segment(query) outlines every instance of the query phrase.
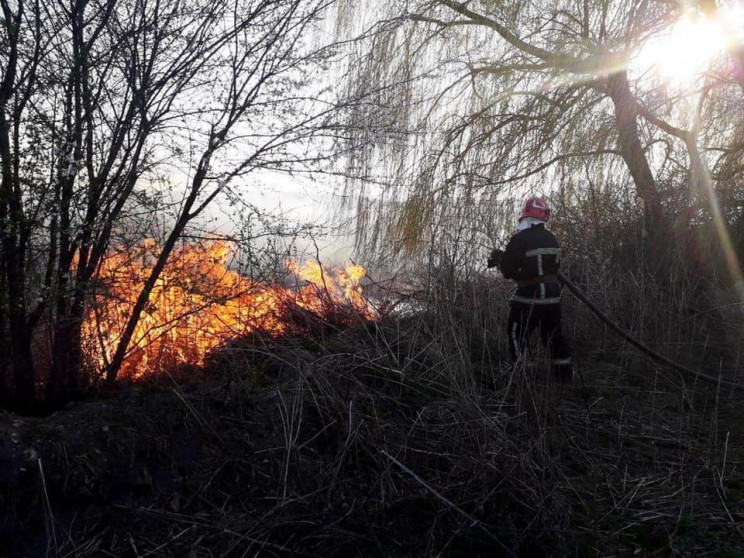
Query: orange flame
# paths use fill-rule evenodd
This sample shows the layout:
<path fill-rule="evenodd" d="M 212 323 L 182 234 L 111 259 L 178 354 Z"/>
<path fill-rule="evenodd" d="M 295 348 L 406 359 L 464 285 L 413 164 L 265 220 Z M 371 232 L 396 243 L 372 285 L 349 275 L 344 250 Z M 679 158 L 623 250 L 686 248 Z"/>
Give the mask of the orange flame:
<path fill-rule="evenodd" d="M 363 297 L 360 281 L 366 274 L 366 269 L 358 265 L 352 265 L 343 270 L 337 268 L 330 270 L 325 266 L 313 261 L 301 266 L 291 259 L 287 264 L 288 269 L 294 273 L 296 277 L 311 284 L 318 290 L 327 294 L 331 302 L 337 304 L 351 304 L 354 308 L 363 313 L 369 313 L 369 308 L 367 302 Z M 319 300 L 317 296 L 301 296 L 298 303 L 302 306 L 312 308 Z M 310 294 L 306 290 L 305 295 Z"/>
<path fill-rule="evenodd" d="M 121 377 L 140 378 L 183 364 L 201 365 L 210 350 L 232 339 L 258 331 L 276 335 L 286 334 L 291 326 L 285 318 L 287 308 L 294 305 L 323 316 L 334 307 L 348 307 L 369 320 L 374 315 L 363 296 L 360 281 L 366 273 L 363 267 L 354 264 L 346 270 L 334 269 L 312 262 L 301 266 L 292 260 L 286 265 L 298 280 L 298 288 L 291 289 L 252 280 L 228 268 L 227 263 L 231 250 L 227 242 L 213 241 L 199 244 L 187 244 L 174 252 L 151 293 L 148 304 L 137 325 L 127 358 L 120 373 Z M 154 241 L 145 241 L 133 252 L 123 249 L 109 256 L 101 268 L 99 279 L 104 288 L 90 303 L 83 329 L 87 352 L 100 367 L 105 367 L 110 361 L 135 302 L 150 272 L 160 248 Z M 299 280 L 308 283 L 300 287 Z"/>

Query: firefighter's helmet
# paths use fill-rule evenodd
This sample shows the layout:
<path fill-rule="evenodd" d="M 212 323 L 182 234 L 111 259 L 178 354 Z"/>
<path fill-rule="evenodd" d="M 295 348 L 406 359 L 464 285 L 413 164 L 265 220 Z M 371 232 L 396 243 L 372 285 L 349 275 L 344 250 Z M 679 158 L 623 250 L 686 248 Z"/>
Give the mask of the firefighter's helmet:
<path fill-rule="evenodd" d="M 520 218 L 532 217 L 547 222 L 550 216 L 551 211 L 549 206 L 542 198 L 534 196 L 527 199 L 524 205 Z"/>

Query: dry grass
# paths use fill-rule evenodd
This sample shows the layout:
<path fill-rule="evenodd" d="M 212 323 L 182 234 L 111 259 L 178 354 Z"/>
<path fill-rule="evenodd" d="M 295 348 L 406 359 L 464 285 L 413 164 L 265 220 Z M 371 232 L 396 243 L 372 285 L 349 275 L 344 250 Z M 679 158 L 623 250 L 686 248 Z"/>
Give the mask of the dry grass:
<path fill-rule="evenodd" d="M 581 382 L 571 387 L 555 386 L 540 365 L 511 367 L 506 363 L 502 332 L 505 304 L 499 283 L 476 282 L 414 315 L 337 328 L 327 323 L 310 329 L 314 334 L 280 341 L 244 340 L 215 355 L 207 369 L 209 383 L 129 388 L 109 399 L 86 403 L 44 419 L 19 419 L 6 415 L 0 422 L 16 436 L 18 456 L 31 448 L 44 468 L 19 458 L 19 479 L 0 487 L 3 534 L 9 541 L 10 555 L 107 556 L 622 556 L 627 555 L 742 556 L 744 513 L 744 434 L 739 395 L 682 381 L 598 333 L 579 307 L 567 307 L 581 351 Z"/>

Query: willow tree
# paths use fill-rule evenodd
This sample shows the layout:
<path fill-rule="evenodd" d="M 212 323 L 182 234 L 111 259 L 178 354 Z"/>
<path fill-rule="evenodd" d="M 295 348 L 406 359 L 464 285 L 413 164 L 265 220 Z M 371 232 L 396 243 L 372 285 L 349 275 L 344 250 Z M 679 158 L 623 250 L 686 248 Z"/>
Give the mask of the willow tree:
<path fill-rule="evenodd" d="M 58 403 L 81 390 L 81 327 L 92 286 L 114 237 L 135 227 L 146 215 L 168 213 L 164 245 L 120 336 L 119 345 L 105 371 L 108 381 L 114 381 L 150 292 L 178 239 L 211 203 L 220 198 L 239 199 L 239 183 L 244 176 L 259 169 L 291 170 L 314 160 L 308 140 L 318 135 L 330 106 L 313 100 L 310 73 L 325 56 L 308 36 L 329 3 L 324 0 L 146 0 L 123 2 L 114 0 L 0 0 L 3 16 L 0 26 L 0 159 L 3 165 L 0 186 L 0 392 L 11 406 L 31 408 L 45 397 Z M 159 197 L 158 180 L 171 181 L 184 177 L 182 186 L 167 204 Z"/>
<path fill-rule="evenodd" d="M 375 13 L 359 8 L 348 20 L 366 22 L 350 71 L 349 91 L 369 93 L 370 105 L 348 117 L 358 154 L 348 161 L 354 173 L 384 186 L 355 188 L 362 240 L 385 250 L 418 247 L 423 231 L 430 230 L 430 238 L 451 235 L 456 213 L 484 217 L 484 208 L 497 206 L 511 192 L 534 190 L 546 193 L 601 179 L 609 188 L 628 188 L 637 198 L 643 231 L 663 253 L 671 215 L 717 219 L 723 233 L 726 227 L 715 204 L 716 179 L 725 172 L 729 183 L 742 180 L 742 111 L 731 109 L 743 101 L 741 32 L 726 11 L 736 9 L 736 2 L 695 4 L 638 0 L 592 2 L 577 0 L 523 2 L 431 0 L 400 0 Z M 680 17 L 700 18 L 715 17 L 728 41 L 723 52 L 682 86 L 672 86 L 656 70 L 642 66 L 644 49 L 665 37 Z"/>

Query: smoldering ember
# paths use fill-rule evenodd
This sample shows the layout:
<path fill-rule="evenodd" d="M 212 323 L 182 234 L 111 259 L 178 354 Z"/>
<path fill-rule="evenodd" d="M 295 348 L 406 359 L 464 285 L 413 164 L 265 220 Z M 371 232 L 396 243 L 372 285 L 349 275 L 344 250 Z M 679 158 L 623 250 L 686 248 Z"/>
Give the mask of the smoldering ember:
<path fill-rule="evenodd" d="M 482 557 L 744 556 L 744 5 L 738 0 L 643 1 L 329 0 L 0 0 L 0 557 Z"/>

